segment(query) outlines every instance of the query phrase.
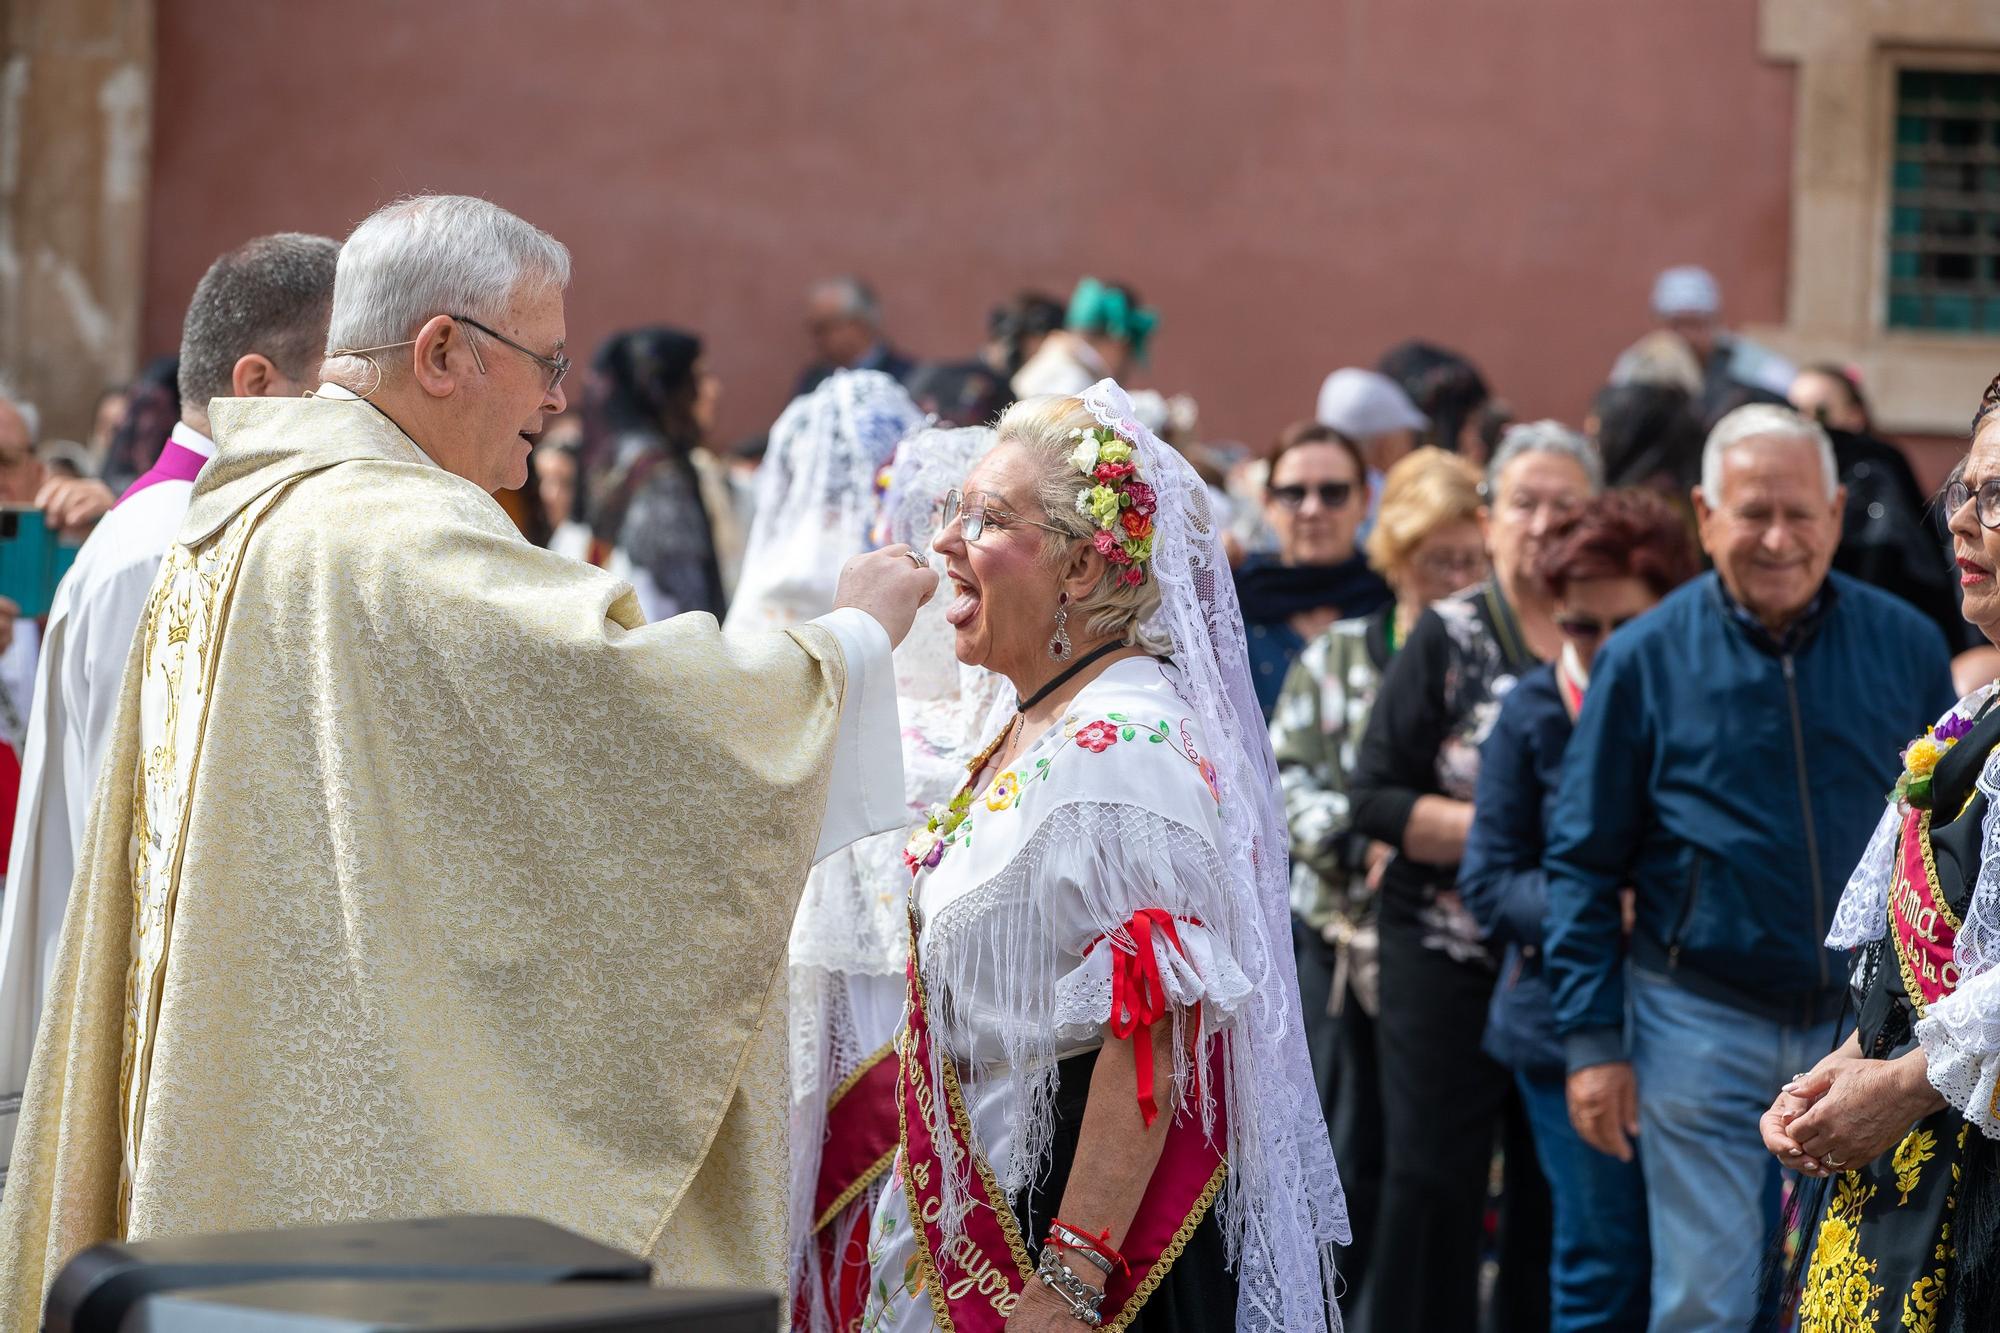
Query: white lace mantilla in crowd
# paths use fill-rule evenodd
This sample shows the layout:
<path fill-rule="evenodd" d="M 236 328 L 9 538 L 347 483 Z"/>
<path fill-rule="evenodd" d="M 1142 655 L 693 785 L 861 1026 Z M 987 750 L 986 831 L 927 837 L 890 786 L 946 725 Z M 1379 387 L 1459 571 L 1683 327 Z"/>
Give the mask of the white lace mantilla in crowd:
<path fill-rule="evenodd" d="M 1955 940 L 1954 959 L 1961 977 L 1953 993 L 1931 1004 L 1915 1025 L 1915 1035 L 1926 1054 L 1928 1079 L 1939 1093 L 1989 1138 L 2000 1139 L 2000 857 L 2000 749 L 1987 758 L 1976 783 L 1989 802 L 1983 820 L 1981 857 L 1977 879 Z M 1901 825 L 1909 807 L 1891 800 L 1841 897 L 1826 944 L 1832 949 L 1853 949 L 1881 938 L 1887 930 L 1889 898 L 1900 847 Z M 1970 722 L 2000 688 L 1998 683 L 1970 693 L 1939 720 L 1939 726 L 1954 716 Z"/>
<path fill-rule="evenodd" d="M 757 472 L 755 510 L 737 585 L 723 628 L 730 631 L 788 628 L 816 618 L 831 609 L 839 574 L 846 559 L 865 550 L 877 507 L 876 476 L 904 436 L 922 422 L 922 416 L 899 382 L 877 370 L 836 371 L 811 392 L 792 401 L 772 428 L 765 457 Z"/>

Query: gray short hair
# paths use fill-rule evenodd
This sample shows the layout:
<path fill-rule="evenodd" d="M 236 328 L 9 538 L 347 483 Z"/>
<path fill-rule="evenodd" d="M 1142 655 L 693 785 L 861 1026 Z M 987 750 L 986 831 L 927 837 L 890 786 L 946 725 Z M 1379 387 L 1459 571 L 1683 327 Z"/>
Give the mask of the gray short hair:
<path fill-rule="evenodd" d="M 184 319 L 178 370 L 179 395 L 183 404 L 205 413 L 210 399 L 231 394 L 233 369 L 239 359 L 254 352 L 268 358 L 289 380 L 304 381 L 321 363 L 340 247 L 328 237 L 297 233 L 282 233 L 257 238 L 217 258 L 198 283 Z"/>
<path fill-rule="evenodd" d="M 871 286 L 858 276 L 842 275 L 816 283 L 811 294 L 816 297 L 821 293 L 834 293 L 839 297 L 844 314 L 873 328 L 879 326 L 881 315 L 880 304 Z"/>
<path fill-rule="evenodd" d="M 347 349 L 379 346 L 410 338 L 425 320 L 440 314 L 461 315 L 491 323 L 503 316 L 518 290 L 534 284 L 566 288 L 570 278 L 570 253 L 560 242 L 497 204 L 472 196 L 418 195 L 387 204 L 357 226 L 340 249 L 326 346 L 329 358 Z"/>
<path fill-rule="evenodd" d="M 11 404 L 23 420 L 30 446 L 38 442 L 40 434 L 40 418 L 38 408 L 14 389 L 10 381 L 0 378 L 0 400 Z"/>
<path fill-rule="evenodd" d="M 1544 419 L 1510 426 L 1504 431 L 1489 463 L 1487 474 L 1487 488 L 1489 499 L 1497 498 L 1500 480 L 1506 470 L 1515 460 L 1528 454 L 1545 453 L 1560 455 L 1574 460 L 1583 471 L 1593 492 L 1601 489 L 1603 482 L 1603 464 L 1597 448 L 1587 437 L 1552 419 Z"/>
<path fill-rule="evenodd" d="M 1839 487 L 1839 469 L 1830 439 L 1821 425 L 1789 408 L 1775 404 L 1755 403 L 1734 409 L 1717 422 L 1704 444 L 1701 465 L 1701 486 L 1706 502 L 1713 507 L 1721 502 L 1724 454 L 1757 438 L 1776 438 L 1802 441 L 1816 446 L 1824 475 L 1826 497 L 1831 501 Z"/>

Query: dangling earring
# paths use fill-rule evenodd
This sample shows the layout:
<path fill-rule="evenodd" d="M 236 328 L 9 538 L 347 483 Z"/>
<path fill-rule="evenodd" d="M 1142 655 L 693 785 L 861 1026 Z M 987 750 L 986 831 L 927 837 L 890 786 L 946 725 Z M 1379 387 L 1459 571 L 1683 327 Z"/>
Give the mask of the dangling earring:
<path fill-rule="evenodd" d="M 1059 605 L 1055 620 L 1055 630 L 1047 646 L 1048 655 L 1056 661 L 1067 661 L 1072 653 L 1072 644 L 1065 628 L 1068 616 L 1067 593 L 1059 594 Z"/>

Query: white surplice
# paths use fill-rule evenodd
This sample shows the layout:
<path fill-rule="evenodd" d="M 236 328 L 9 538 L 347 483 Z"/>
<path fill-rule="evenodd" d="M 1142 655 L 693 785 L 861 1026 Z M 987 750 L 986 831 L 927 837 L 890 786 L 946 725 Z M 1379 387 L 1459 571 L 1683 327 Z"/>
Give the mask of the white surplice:
<path fill-rule="evenodd" d="M 18 1109 L 91 797 L 108 741 L 125 666 L 154 578 L 187 509 L 194 483 L 170 479 L 147 486 L 104 516 L 79 551 L 52 600 L 26 727 L 21 783 L 0 918 L 0 1183 L 11 1148 Z M 192 453 L 211 459 L 217 445 L 186 423 L 177 423 L 169 439 Z"/>

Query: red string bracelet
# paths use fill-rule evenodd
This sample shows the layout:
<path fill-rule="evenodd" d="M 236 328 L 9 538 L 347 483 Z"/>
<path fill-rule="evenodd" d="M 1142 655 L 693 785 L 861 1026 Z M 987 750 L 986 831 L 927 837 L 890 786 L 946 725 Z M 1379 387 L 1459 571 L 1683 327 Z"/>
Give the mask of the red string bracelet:
<path fill-rule="evenodd" d="M 1110 1232 L 1108 1228 L 1094 1236 L 1071 1226 L 1058 1219 L 1052 1219 L 1045 1245 L 1051 1244 L 1083 1254 L 1108 1276 L 1114 1272 L 1129 1272 L 1127 1261 L 1110 1243 Z"/>

